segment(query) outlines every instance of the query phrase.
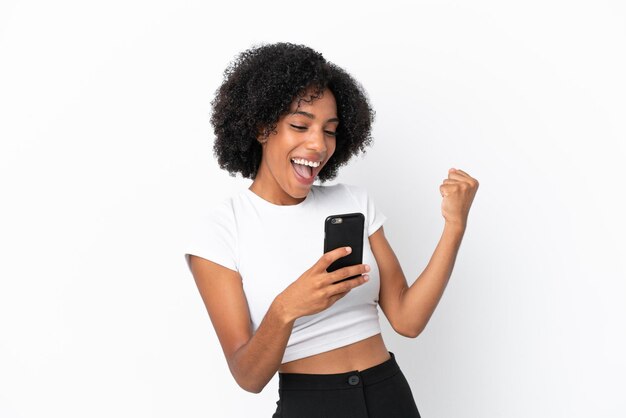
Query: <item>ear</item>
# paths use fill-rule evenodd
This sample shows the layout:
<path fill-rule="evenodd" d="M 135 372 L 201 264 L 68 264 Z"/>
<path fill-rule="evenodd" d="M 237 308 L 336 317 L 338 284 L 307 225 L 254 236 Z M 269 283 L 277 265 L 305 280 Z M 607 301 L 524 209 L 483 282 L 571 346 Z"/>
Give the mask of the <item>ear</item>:
<path fill-rule="evenodd" d="M 268 139 L 269 138 L 264 136 L 263 127 L 258 127 L 257 130 L 257 134 L 256 138 L 259 143 L 263 146 L 264 146 Z"/>

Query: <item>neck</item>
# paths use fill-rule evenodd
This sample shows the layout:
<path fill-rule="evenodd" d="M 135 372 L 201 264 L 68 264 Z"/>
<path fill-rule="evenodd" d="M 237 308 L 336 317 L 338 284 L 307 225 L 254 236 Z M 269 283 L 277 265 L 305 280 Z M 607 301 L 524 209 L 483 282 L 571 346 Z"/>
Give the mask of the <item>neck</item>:
<path fill-rule="evenodd" d="M 277 205 L 295 205 L 300 203 L 305 200 L 306 197 L 297 198 L 292 196 L 285 191 L 271 174 L 266 171 L 266 166 L 262 163 L 253 182 L 249 188 L 253 192 L 265 200 Z"/>

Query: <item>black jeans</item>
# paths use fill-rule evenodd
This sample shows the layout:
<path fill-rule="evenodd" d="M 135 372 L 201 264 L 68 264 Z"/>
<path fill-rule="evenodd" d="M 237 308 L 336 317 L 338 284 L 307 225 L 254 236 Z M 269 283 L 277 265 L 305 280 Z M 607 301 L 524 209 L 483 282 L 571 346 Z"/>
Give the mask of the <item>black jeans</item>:
<path fill-rule="evenodd" d="M 336 374 L 311 374 L 279 373 L 279 398 L 276 411 L 271 418 L 421 418 L 409 385 L 396 361 L 394 353 L 389 351 L 391 358 L 383 363 L 361 371 L 354 371 Z"/>

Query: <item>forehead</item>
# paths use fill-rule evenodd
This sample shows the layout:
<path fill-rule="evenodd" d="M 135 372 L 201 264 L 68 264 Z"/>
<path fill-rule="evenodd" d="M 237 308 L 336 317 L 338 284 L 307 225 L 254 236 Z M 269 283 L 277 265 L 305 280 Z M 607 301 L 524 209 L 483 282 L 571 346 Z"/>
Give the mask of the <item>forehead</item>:
<path fill-rule="evenodd" d="M 313 97 L 313 93 L 310 89 L 303 97 L 298 97 L 291 102 L 290 111 L 293 112 L 299 110 L 307 110 L 311 111 L 315 110 L 320 113 L 325 112 L 336 113 L 336 101 L 333 93 L 329 89 L 325 89 L 318 97 Z"/>

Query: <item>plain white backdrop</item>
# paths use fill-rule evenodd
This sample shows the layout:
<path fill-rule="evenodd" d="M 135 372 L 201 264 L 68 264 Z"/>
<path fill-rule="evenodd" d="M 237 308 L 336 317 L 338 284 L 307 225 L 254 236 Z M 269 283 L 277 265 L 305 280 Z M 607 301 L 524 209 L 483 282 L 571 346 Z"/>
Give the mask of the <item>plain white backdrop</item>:
<path fill-rule="evenodd" d="M 195 216 L 251 183 L 219 170 L 213 156 L 209 104 L 231 58 L 254 44 L 284 41 L 307 44 L 347 70 L 365 86 L 376 113 L 373 147 L 342 170 L 336 181 L 364 185 L 389 219 L 384 228 L 411 284 L 426 265 L 444 228 L 438 187 L 451 166 L 463 169 L 481 182 L 450 283 L 426 330 L 415 340 L 395 335 L 381 312 L 383 336 L 409 380 L 423 418 L 475 417 L 626 417 L 626 304 L 624 164 L 626 153 L 626 9 L 622 1 L 528 1 L 300 2 L 116 1 L 1 1 L 0 12 L 0 417 L 270 417 L 278 399 L 276 376 L 259 395 L 245 392 L 235 384 L 181 251 Z"/>

